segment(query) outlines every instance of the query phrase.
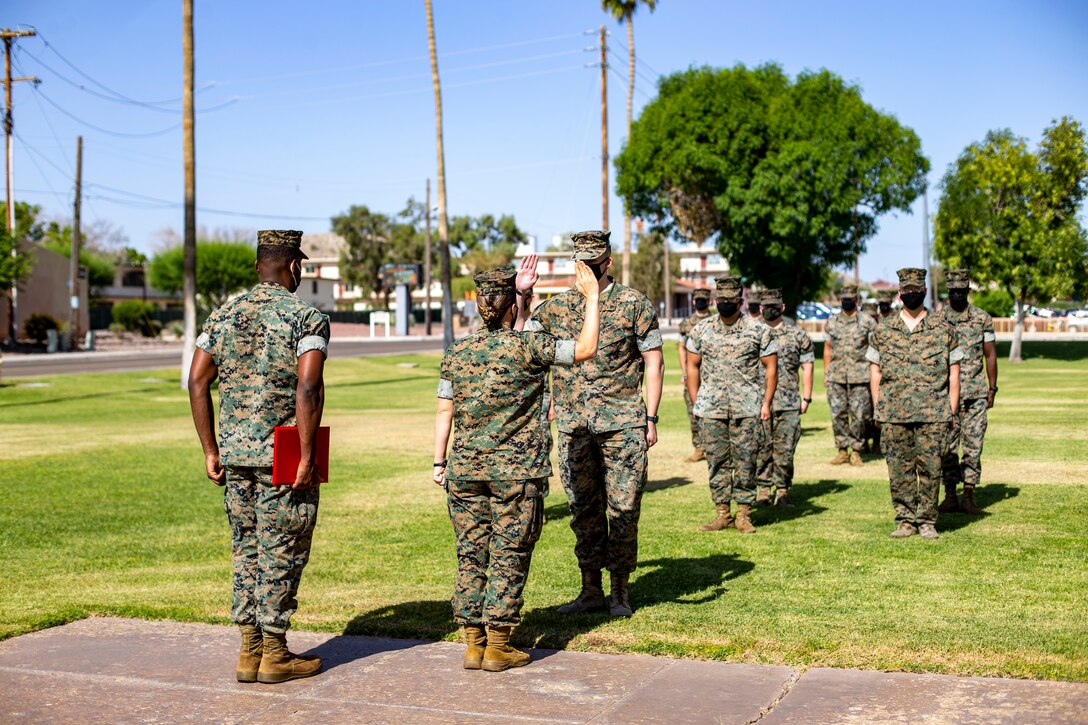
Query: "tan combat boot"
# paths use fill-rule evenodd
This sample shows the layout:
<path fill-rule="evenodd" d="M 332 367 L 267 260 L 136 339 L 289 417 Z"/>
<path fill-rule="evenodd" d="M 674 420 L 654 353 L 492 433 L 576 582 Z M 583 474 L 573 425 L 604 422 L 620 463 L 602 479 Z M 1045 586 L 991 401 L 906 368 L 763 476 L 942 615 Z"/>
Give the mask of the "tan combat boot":
<path fill-rule="evenodd" d="M 750 518 L 751 506 L 746 504 L 738 504 L 735 526 L 738 532 L 744 534 L 756 533 L 756 529 L 752 523 Z"/>
<path fill-rule="evenodd" d="M 795 505 L 789 497 L 788 493 L 788 489 L 783 488 L 779 488 L 776 492 L 774 503 L 774 506 L 785 508 L 795 508 Z"/>
<path fill-rule="evenodd" d="M 628 592 L 629 573 L 618 573 L 612 572 L 610 575 L 610 614 L 613 616 L 630 616 L 634 613 L 629 603 Z"/>
<path fill-rule="evenodd" d="M 321 672 L 322 660 L 315 656 L 301 656 L 290 652 L 287 646 L 285 633 L 276 633 L 265 631 L 263 635 L 263 654 L 257 676 L 257 682 L 269 684 L 313 676 Z"/>
<path fill-rule="evenodd" d="M 254 625 L 240 625 L 242 640 L 241 648 L 236 670 L 236 677 L 238 682 L 247 683 L 257 682 L 257 676 L 262 657 L 263 643 L 260 629 Z"/>
<path fill-rule="evenodd" d="M 697 462 L 705 460 L 705 450 L 701 447 L 695 447 L 693 453 L 685 461 L 692 462 Z"/>
<path fill-rule="evenodd" d="M 920 524 L 918 531 L 921 538 L 929 540 L 935 540 L 940 538 L 939 534 L 933 524 Z"/>
<path fill-rule="evenodd" d="M 856 467 L 860 467 L 864 465 L 864 463 L 862 459 L 859 451 L 855 450 L 851 450 L 849 454 L 849 465 Z"/>
<path fill-rule="evenodd" d="M 717 516 L 712 522 L 700 526 L 700 531 L 716 531 L 728 528 L 735 528 L 735 522 L 730 512 L 730 504 L 729 503 L 716 505 Z"/>
<path fill-rule="evenodd" d="M 531 660 L 530 655 L 513 647 L 508 641 L 513 630 L 513 626 L 505 626 L 499 627 L 487 626 L 487 643 L 482 662 L 482 669 L 491 672 L 501 672 L 513 667 L 519 667 L 527 665 Z"/>
<path fill-rule="evenodd" d="M 829 462 L 832 465 L 841 465 L 849 462 L 850 458 L 849 450 L 844 449 L 840 449 L 838 455 Z"/>
<path fill-rule="evenodd" d="M 757 491 L 757 495 L 755 503 L 755 507 L 767 507 L 771 505 L 771 490 L 769 486 L 759 485 Z"/>
<path fill-rule="evenodd" d="M 907 522 L 904 521 L 899 523 L 897 527 L 890 535 L 891 538 L 907 538 L 916 534 L 917 530 L 915 526 Z"/>
<path fill-rule="evenodd" d="M 462 640 L 466 645 L 464 660 L 464 669 L 479 670 L 481 667 L 487 640 L 484 626 L 479 624 L 468 624 L 461 627 L 461 634 Z"/>
<path fill-rule="evenodd" d="M 582 570 L 582 589 L 578 596 L 572 601 L 557 608 L 557 613 L 564 614 L 602 612 L 608 609 L 602 586 L 602 575 L 600 570 Z"/>
<path fill-rule="evenodd" d="M 971 486 L 965 485 L 963 494 L 960 502 L 961 510 L 966 513 L 974 515 L 982 514 L 983 510 L 978 506 L 974 499 L 975 486 Z"/>
<path fill-rule="evenodd" d="M 937 511 L 941 513 L 947 513 L 958 512 L 962 510 L 956 494 L 957 485 L 954 483 L 944 485 L 945 497 L 941 504 L 937 507 Z"/>

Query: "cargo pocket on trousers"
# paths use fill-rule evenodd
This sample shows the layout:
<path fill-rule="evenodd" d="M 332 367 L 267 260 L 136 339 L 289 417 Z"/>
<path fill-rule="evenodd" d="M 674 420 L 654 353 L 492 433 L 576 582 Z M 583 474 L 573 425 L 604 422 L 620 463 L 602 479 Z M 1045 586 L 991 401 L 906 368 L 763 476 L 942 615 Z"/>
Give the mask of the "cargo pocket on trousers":
<path fill-rule="evenodd" d="M 540 491 L 540 485 L 535 482 L 526 482 L 521 514 L 521 529 L 524 537 L 522 543 L 526 546 L 534 546 L 542 534 L 544 501 Z"/>
<path fill-rule="evenodd" d="M 276 521 L 279 532 L 295 537 L 304 535 L 313 529 L 316 524 L 319 492 L 319 488 L 315 486 L 308 489 L 296 491 L 292 490 L 283 497 L 277 510 Z"/>

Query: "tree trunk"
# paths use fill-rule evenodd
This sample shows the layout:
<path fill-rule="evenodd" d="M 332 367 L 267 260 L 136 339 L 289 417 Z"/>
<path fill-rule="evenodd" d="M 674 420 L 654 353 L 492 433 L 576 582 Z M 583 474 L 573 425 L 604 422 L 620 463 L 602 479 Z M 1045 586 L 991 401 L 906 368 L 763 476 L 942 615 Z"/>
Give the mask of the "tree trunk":
<path fill-rule="evenodd" d="M 1009 358 L 1009 362 L 1014 363 L 1022 362 L 1022 357 L 1021 353 L 1022 345 L 1022 337 L 1024 325 L 1026 298 L 1023 289 L 1016 301 L 1016 320 L 1014 330 L 1014 335 L 1010 350 Z"/>
<path fill-rule="evenodd" d="M 184 224 L 183 289 L 184 320 L 183 327 L 183 344 L 180 385 L 183 390 L 187 387 L 190 368 L 195 350 L 196 326 L 196 231 L 195 208 L 195 157 L 193 92 L 194 86 L 193 22 L 193 0 L 183 0 L 183 152 L 184 174 Z"/>
<path fill-rule="evenodd" d="M 633 35 L 633 24 L 632 15 L 627 15 L 627 35 L 629 51 L 629 79 L 627 99 L 627 138 L 626 143 L 630 143 L 633 105 L 633 94 L 635 82 L 635 63 L 636 59 Z M 629 206 L 625 198 L 624 203 L 624 236 L 622 284 L 626 286 L 630 286 L 630 261 L 632 244 L 631 233 L 631 216 Z"/>
<path fill-rule="evenodd" d="M 454 340 L 451 288 L 451 268 L 444 160 L 441 91 L 437 60 L 432 5 L 431 0 L 425 0 L 429 50 L 435 99 L 436 115 L 438 230 L 439 242 L 440 272 L 442 290 L 442 318 L 444 346 L 449 347 Z"/>

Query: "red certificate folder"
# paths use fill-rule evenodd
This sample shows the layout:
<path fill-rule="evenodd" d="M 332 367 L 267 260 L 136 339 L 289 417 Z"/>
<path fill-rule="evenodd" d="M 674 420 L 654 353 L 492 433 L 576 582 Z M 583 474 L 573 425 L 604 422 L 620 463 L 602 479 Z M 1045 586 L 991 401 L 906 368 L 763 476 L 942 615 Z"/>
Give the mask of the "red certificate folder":
<path fill-rule="evenodd" d="M 277 426 L 274 430 L 272 485 L 295 484 L 297 471 L 301 458 L 301 448 L 298 430 L 296 426 Z M 328 481 L 330 427 L 320 426 L 316 438 L 316 464 L 319 470 L 319 482 L 323 483 Z"/>

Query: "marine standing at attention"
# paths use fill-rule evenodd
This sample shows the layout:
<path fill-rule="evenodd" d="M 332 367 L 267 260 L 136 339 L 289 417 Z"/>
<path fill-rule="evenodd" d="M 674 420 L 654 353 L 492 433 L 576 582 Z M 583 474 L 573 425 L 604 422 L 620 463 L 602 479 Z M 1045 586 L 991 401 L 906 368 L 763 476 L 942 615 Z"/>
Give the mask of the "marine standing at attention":
<path fill-rule="evenodd" d="M 596 355 L 599 325 L 599 289 L 595 277 L 583 263 L 576 263 L 577 290 L 584 300 L 585 313 L 576 339 L 559 339 L 542 332 L 517 332 L 514 324 L 523 325 L 529 311 L 525 299 L 536 278 L 536 256 L 528 256 L 516 276 L 513 269 L 494 269 L 476 275 L 477 303 L 484 327 L 447 348 L 441 366 L 435 432 L 434 482 L 446 486 L 449 515 L 456 536 L 458 565 L 452 604 L 466 646 L 464 668 L 500 671 L 529 664 L 530 656 L 509 644 L 511 633 L 519 622 L 532 553 L 542 528 L 544 485 L 551 473 L 548 442 L 540 422 L 547 372 L 551 366 L 570 366 Z M 452 426 L 455 432 L 448 461 L 446 455 Z"/>
<path fill-rule="evenodd" d="M 661 333 L 655 308 L 644 294 L 615 282 L 606 272 L 612 263 L 608 231 L 586 231 L 572 235 L 574 259 L 584 261 L 596 276 L 600 290 L 601 328 L 597 356 L 574 368 L 555 368 L 552 373 L 552 400 L 558 432 L 558 451 L 563 485 L 569 501 L 571 527 L 575 535 L 575 554 L 581 574 L 582 586 L 578 597 L 556 610 L 563 614 L 608 610 L 614 617 L 632 615 L 628 592 L 629 576 L 637 567 L 638 525 L 647 470 L 647 450 L 657 442 L 657 414 L 664 374 Z M 543 331 L 560 338 L 571 338 L 581 327 L 584 317 L 585 297 L 571 289 L 539 305 L 525 329 Z M 610 570 L 610 600 L 604 600 L 601 569 Z M 646 400 L 641 396 L 645 376 Z"/>
<path fill-rule="evenodd" d="M 992 408 L 998 389 L 998 365 L 993 321 L 989 313 L 969 304 L 970 278 L 969 269 L 955 269 L 947 272 L 946 281 L 949 291 L 949 305 L 937 315 L 954 329 L 963 355 L 960 365 L 960 406 L 957 414 L 953 416 L 953 424 L 942 466 L 945 498 L 938 510 L 942 512 L 963 512 L 976 515 L 983 512 L 974 499 L 975 488 L 980 483 L 983 442 L 987 428 L 987 410 Z M 959 482 L 963 482 L 963 498 L 957 499 L 956 488 Z"/>
<path fill-rule="evenodd" d="M 936 539 L 937 501 L 941 479 L 941 458 L 945 451 L 945 440 L 959 404 L 959 377 L 962 354 L 953 329 L 936 315 L 929 315 L 924 307 L 926 270 L 917 268 L 905 268 L 898 271 L 901 299 L 905 310 L 881 324 L 873 334 L 866 356 L 871 364 L 872 396 L 876 404 L 876 420 L 882 430 L 882 447 L 886 458 L 897 527 L 891 534 L 891 538 L 904 538 L 917 534 L 926 539 Z"/>
<path fill-rule="evenodd" d="M 757 457 L 764 437 L 762 425 L 771 418 L 771 405 L 777 385 L 777 345 L 768 326 L 741 315 L 742 286 L 739 277 L 729 276 L 716 280 L 717 316 L 696 326 L 687 342 L 689 395 L 695 400 L 694 412 L 700 419 L 700 428 L 708 462 L 711 496 L 718 515 L 713 521 L 700 527 L 704 532 L 730 528 L 748 534 L 756 531 L 751 519 L 751 507 L 755 502 Z M 738 504 L 735 520 L 730 508 L 732 500 Z"/>
<path fill-rule="evenodd" d="M 871 332 L 876 328 L 876 322 L 867 314 L 858 310 L 858 288 L 853 285 L 845 285 L 840 292 L 841 312 L 832 315 L 826 323 L 823 356 L 828 404 L 831 412 L 833 433 L 838 454 L 830 463 L 837 466 L 848 462 L 854 466 L 863 466 L 861 452 L 864 446 L 866 421 L 871 418 L 872 408 L 869 386 L 869 366 L 865 358 Z"/>
<path fill-rule="evenodd" d="M 198 337 L 188 383 L 192 413 L 204 454 L 208 479 L 225 488 L 225 508 L 232 532 L 233 572 L 232 620 L 241 628 L 242 646 L 235 674 L 239 682 L 275 683 L 315 675 L 321 670 L 321 659 L 292 654 L 286 646 L 286 633 L 298 605 L 296 597 L 303 570 L 309 558 L 319 499 L 315 443 L 324 404 L 323 368 L 330 336 L 329 318 L 294 295 L 302 276 L 301 232 L 289 230 L 258 231 L 257 261 L 259 285 L 211 313 Z M 297 425 L 301 446 L 301 458 L 293 485 L 272 485 L 273 437 L 275 427 Z M 210 388 L 217 377 L 220 402 L 218 442 L 216 437 Z"/>
<path fill-rule="evenodd" d="M 712 317 L 713 313 L 710 309 L 711 290 L 703 288 L 696 288 L 692 294 L 693 305 L 695 312 L 680 323 L 679 328 L 679 337 L 678 352 L 684 398 L 692 435 L 693 453 L 686 460 L 690 462 L 697 462 L 705 459 L 705 454 L 699 438 L 698 418 L 693 415 L 693 406 L 694 402 L 690 397 L 687 386 L 687 358 L 686 341 L 694 326 Z"/>

